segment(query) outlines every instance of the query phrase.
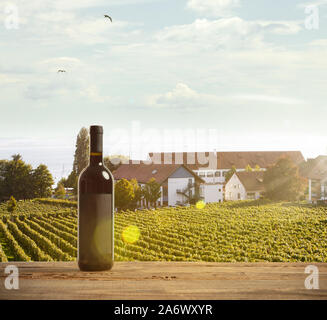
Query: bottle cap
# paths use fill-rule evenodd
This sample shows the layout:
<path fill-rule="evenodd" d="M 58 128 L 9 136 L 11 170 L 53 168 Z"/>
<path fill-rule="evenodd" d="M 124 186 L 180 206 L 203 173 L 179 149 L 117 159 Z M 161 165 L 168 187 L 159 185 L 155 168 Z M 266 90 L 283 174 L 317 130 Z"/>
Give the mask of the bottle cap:
<path fill-rule="evenodd" d="M 103 134 L 103 127 L 101 126 L 96 125 L 92 125 L 91 127 L 90 125 L 90 132 L 91 136 L 93 134 Z"/>

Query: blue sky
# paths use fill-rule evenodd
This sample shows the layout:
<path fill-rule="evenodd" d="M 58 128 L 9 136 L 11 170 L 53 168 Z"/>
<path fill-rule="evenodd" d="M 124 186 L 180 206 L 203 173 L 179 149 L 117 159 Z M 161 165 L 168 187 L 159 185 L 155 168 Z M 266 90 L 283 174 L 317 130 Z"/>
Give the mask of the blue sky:
<path fill-rule="evenodd" d="M 105 130 L 105 153 L 128 153 L 134 157 L 142 157 L 149 151 L 275 150 L 300 149 L 307 158 L 327 153 L 326 115 L 327 45 L 327 1 L 209 0 L 81 0 L 77 1 L 17 0 L 0 4 L 0 112 L 0 158 L 9 158 L 12 153 L 21 153 L 24 159 L 36 165 L 41 162 L 48 164 L 57 179 L 70 172 L 76 136 L 81 127 L 101 123 Z M 308 29 L 306 19 L 315 12 L 319 19 L 319 29 Z M 113 24 L 104 18 L 105 13 L 113 17 Z M 312 9 L 309 14 L 304 11 L 309 5 Z M 67 73 L 57 73 L 57 69 L 65 69 Z"/>

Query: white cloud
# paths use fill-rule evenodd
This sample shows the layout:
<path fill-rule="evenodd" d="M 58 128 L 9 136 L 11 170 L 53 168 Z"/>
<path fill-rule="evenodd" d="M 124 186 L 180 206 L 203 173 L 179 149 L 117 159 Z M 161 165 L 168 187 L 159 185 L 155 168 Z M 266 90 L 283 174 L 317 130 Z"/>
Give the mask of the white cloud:
<path fill-rule="evenodd" d="M 168 41 L 178 43 L 182 43 L 187 42 L 193 45 L 200 44 L 204 49 L 211 48 L 228 48 L 235 49 L 259 47 L 267 47 L 267 43 L 263 43 L 265 34 L 295 34 L 301 30 L 301 22 L 295 21 L 247 21 L 237 17 L 229 17 L 215 20 L 199 19 L 190 24 L 184 25 L 179 25 L 165 28 L 156 35 L 157 41 Z"/>
<path fill-rule="evenodd" d="M 250 102 L 267 103 L 275 105 L 297 105 L 305 103 L 301 100 L 296 98 L 280 96 L 281 95 L 270 95 L 262 93 L 258 94 L 237 94 L 233 95 L 227 94 L 219 95 L 203 93 L 198 92 L 192 89 L 187 85 L 183 83 L 178 83 L 172 91 L 165 93 L 153 95 L 147 98 L 147 105 L 150 107 L 160 108 L 187 109 L 200 109 L 218 107 L 222 107 L 225 105 L 231 105 L 238 107 L 243 106 L 245 101 L 246 103 Z"/>
<path fill-rule="evenodd" d="M 240 1 L 238 0 L 189 0 L 187 4 L 188 8 L 193 10 L 200 14 L 208 16 L 212 16 L 221 17 L 228 16 L 232 15 L 232 10 L 240 5 Z"/>
<path fill-rule="evenodd" d="M 215 105 L 220 102 L 220 99 L 214 95 L 199 93 L 193 90 L 183 83 L 178 83 L 175 88 L 171 91 L 166 93 L 153 95 L 147 98 L 147 105 L 151 107 L 163 108 L 186 109 L 194 109 L 198 108 L 200 109 Z"/>

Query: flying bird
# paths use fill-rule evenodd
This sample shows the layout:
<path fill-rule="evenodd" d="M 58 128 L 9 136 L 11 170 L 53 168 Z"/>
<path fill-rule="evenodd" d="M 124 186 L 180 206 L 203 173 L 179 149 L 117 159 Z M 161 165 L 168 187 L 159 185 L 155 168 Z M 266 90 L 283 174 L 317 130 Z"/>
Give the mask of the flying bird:
<path fill-rule="evenodd" d="M 64 70 L 58 70 L 58 73 L 62 72 L 60 73 L 67 72 Z"/>
<path fill-rule="evenodd" d="M 104 17 L 110 19 L 111 23 L 112 22 L 112 18 L 108 15 L 104 15 Z"/>

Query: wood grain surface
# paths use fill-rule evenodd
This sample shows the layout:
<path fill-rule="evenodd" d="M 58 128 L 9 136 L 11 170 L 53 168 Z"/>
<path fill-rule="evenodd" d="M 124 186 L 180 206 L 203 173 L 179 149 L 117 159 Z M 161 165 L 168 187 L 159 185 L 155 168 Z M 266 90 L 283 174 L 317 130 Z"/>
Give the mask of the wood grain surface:
<path fill-rule="evenodd" d="M 308 275 L 304 272 L 309 263 L 222 263 L 190 262 L 115 262 L 113 269 L 105 272 L 80 272 L 75 262 L 12 262 L 8 263 L 0 263 L 0 299 L 69 299 L 148 300 L 189 299 L 193 300 L 206 299 L 218 300 L 225 299 L 327 299 L 327 263 L 315 263 L 319 270 L 319 290 L 309 290 L 305 288 L 304 282 Z M 4 268 L 8 265 L 16 265 L 19 270 L 19 290 L 7 290 L 4 284 L 6 276 Z"/>

